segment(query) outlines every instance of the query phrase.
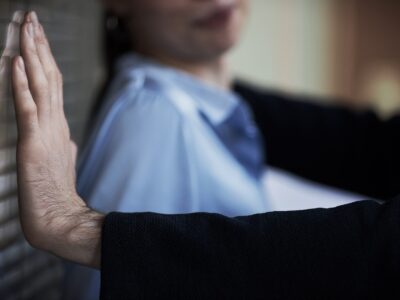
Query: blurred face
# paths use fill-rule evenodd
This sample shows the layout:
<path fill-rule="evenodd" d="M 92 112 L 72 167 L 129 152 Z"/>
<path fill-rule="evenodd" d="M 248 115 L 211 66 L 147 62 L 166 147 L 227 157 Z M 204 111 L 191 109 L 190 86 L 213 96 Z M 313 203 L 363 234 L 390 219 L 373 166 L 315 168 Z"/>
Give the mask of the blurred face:
<path fill-rule="evenodd" d="M 151 55 L 161 55 L 190 62 L 203 62 L 209 60 L 217 59 L 225 53 L 236 44 L 248 9 L 248 0 L 105 0 L 109 8 L 117 15 L 125 19 L 131 32 L 135 49 Z"/>

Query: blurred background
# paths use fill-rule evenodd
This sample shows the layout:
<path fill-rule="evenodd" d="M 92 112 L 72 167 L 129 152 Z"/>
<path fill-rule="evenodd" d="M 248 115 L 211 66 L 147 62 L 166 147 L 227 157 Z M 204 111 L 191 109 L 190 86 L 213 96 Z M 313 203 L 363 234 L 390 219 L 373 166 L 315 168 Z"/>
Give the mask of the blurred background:
<path fill-rule="evenodd" d="M 314 100 L 328 103 L 337 102 L 360 108 L 370 106 L 377 110 L 382 117 L 389 117 L 400 109 L 400 36 L 397 31 L 400 26 L 400 1 L 396 0 L 252 0 L 252 12 L 241 44 L 231 55 L 233 69 L 237 76 L 261 86 L 290 93 L 312 95 Z M 65 108 L 74 138 L 78 143 L 82 142 L 87 115 L 103 75 L 101 43 L 102 13 L 96 0 L 0 0 L 0 50 L 3 49 L 7 26 L 14 10 L 36 10 L 48 33 L 52 47 L 65 79 Z M 16 134 L 10 92 L 0 98 L 0 299 L 59 299 L 62 270 L 57 259 L 31 249 L 24 240 L 19 229 L 15 173 L 15 152 Z"/>
<path fill-rule="evenodd" d="M 264 86 L 291 92 L 323 96 L 320 100 L 341 101 L 356 107 L 372 106 L 383 116 L 389 116 L 400 108 L 400 37 L 398 31 L 400 24 L 400 1 L 390 0 L 252 0 L 253 5 L 247 30 L 244 34 L 243 42 L 232 55 L 236 73 Z"/>

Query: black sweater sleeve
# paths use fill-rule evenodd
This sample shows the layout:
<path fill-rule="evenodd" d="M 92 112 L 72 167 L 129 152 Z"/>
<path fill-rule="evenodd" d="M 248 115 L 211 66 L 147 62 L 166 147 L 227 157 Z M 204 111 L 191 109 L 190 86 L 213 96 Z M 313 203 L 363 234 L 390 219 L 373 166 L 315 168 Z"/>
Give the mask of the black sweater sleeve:
<path fill-rule="evenodd" d="M 381 205 L 369 200 L 335 208 L 287 212 L 275 212 L 245 217 L 229 218 L 214 214 L 166 215 L 146 213 L 129 214 L 111 213 L 105 219 L 102 241 L 101 299 L 151 299 L 155 298 L 174 299 L 251 299 L 255 298 L 274 299 L 372 299 L 382 299 L 388 296 L 393 299 L 399 299 L 400 281 L 400 198 Z"/>
<path fill-rule="evenodd" d="M 354 111 L 343 107 L 314 104 L 308 99 L 299 97 L 293 98 L 280 94 L 257 89 L 243 84 L 237 84 L 235 89 L 250 105 L 254 113 L 256 122 L 261 130 L 266 144 L 266 155 L 268 164 L 284 169 L 315 181 L 359 193 L 379 199 L 389 199 L 400 193 L 400 116 L 396 116 L 388 120 L 381 120 L 372 111 Z"/>

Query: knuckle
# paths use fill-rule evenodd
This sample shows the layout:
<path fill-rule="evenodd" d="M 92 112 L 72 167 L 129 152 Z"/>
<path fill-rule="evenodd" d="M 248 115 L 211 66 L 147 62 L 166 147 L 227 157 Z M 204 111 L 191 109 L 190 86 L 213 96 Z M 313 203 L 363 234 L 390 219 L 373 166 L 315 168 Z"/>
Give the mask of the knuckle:
<path fill-rule="evenodd" d="M 22 116 L 29 119 L 31 117 L 36 115 L 37 111 L 37 110 L 35 105 L 29 105 L 27 104 L 22 107 L 20 112 Z"/>
<path fill-rule="evenodd" d="M 22 79 L 23 78 L 18 78 L 16 81 L 16 87 L 17 91 L 18 91 L 23 94 L 27 94 L 25 93 L 29 92 L 29 88 L 28 83 L 27 81 Z"/>
<path fill-rule="evenodd" d="M 49 80 L 53 81 L 57 81 L 59 78 L 57 70 L 53 68 L 52 68 L 48 71 L 47 72 L 47 78 L 49 78 Z"/>
<path fill-rule="evenodd" d="M 55 82 L 62 82 L 62 76 L 60 72 L 57 68 L 52 68 L 47 72 L 46 77 L 50 80 L 48 81 Z"/>
<path fill-rule="evenodd" d="M 37 78 L 37 79 L 34 85 L 36 91 L 35 92 L 37 93 L 44 94 L 48 93 L 48 83 L 46 79 L 42 78 Z"/>
<path fill-rule="evenodd" d="M 35 38 L 36 42 L 41 45 L 46 46 L 47 46 L 48 42 L 47 44 L 47 40 L 46 37 L 43 36 L 39 34 L 38 36 L 36 33 Z"/>
<path fill-rule="evenodd" d="M 36 48 L 35 48 L 30 45 L 29 44 L 26 48 L 26 51 L 29 56 L 34 58 L 37 57 L 37 53 Z"/>

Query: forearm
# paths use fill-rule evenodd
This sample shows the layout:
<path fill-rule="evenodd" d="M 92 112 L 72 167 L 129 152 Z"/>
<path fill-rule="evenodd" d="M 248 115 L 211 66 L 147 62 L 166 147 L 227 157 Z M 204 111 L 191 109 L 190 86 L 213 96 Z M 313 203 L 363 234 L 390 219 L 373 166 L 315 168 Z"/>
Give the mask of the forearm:
<path fill-rule="evenodd" d="M 72 226 L 66 234 L 64 248 L 62 243 L 55 243 L 51 252 L 67 260 L 94 268 L 98 269 L 100 268 L 101 254 L 101 235 L 104 218 L 105 216 L 89 208 L 85 208 L 80 213 L 75 215 L 71 221 Z"/>
<path fill-rule="evenodd" d="M 71 204 L 67 207 L 63 205 L 44 214 L 33 217 L 38 221 L 34 225 L 30 220 L 28 225 L 26 220 L 33 218 L 30 216 L 25 216 L 21 215 L 21 224 L 28 241 L 32 246 L 41 250 L 49 252 L 63 259 L 90 267 L 99 269 L 100 267 L 102 228 L 105 216 L 87 207 L 83 200 L 77 195 L 71 195 L 64 200 Z"/>
<path fill-rule="evenodd" d="M 100 268 L 100 250 L 103 216 L 87 207 L 83 200 L 77 195 L 75 175 L 76 147 L 71 143 L 68 125 L 63 110 L 63 104 L 62 77 L 53 56 L 43 29 L 35 13 L 28 13 L 24 18 L 20 31 L 21 57 L 14 57 L 12 65 L 12 83 L 16 116 L 18 128 L 17 163 L 19 209 L 22 229 L 28 242 L 35 247 L 52 253 L 65 259 L 92 267 Z"/>
<path fill-rule="evenodd" d="M 168 215 L 144 213 L 129 214 L 113 213 L 106 216 L 103 229 L 102 265 L 102 299 L 141 298 L 158 298 L 164 295 L 173 295 L 177 298 L 187 299 L 195 296 L 206 299 L 229 298 L 258 299 L 262 295 L 268 295 L 272 298 L 302 298 L 317 299 L 326 298 L 339 299 L 348 297 L 357 298 L 385 298 L 381 292 L 385 292 L 392 298 L 399 294 L 398 281 L 400 274 L 400 262 L 398 258 L 400 249 L 399 237 L 400 231 L 400 198 L 382 205 L 370 201 L 354 203 L 338 208 L 269 213 L 245 217 L 229 218 L 214 214 Z"/>

